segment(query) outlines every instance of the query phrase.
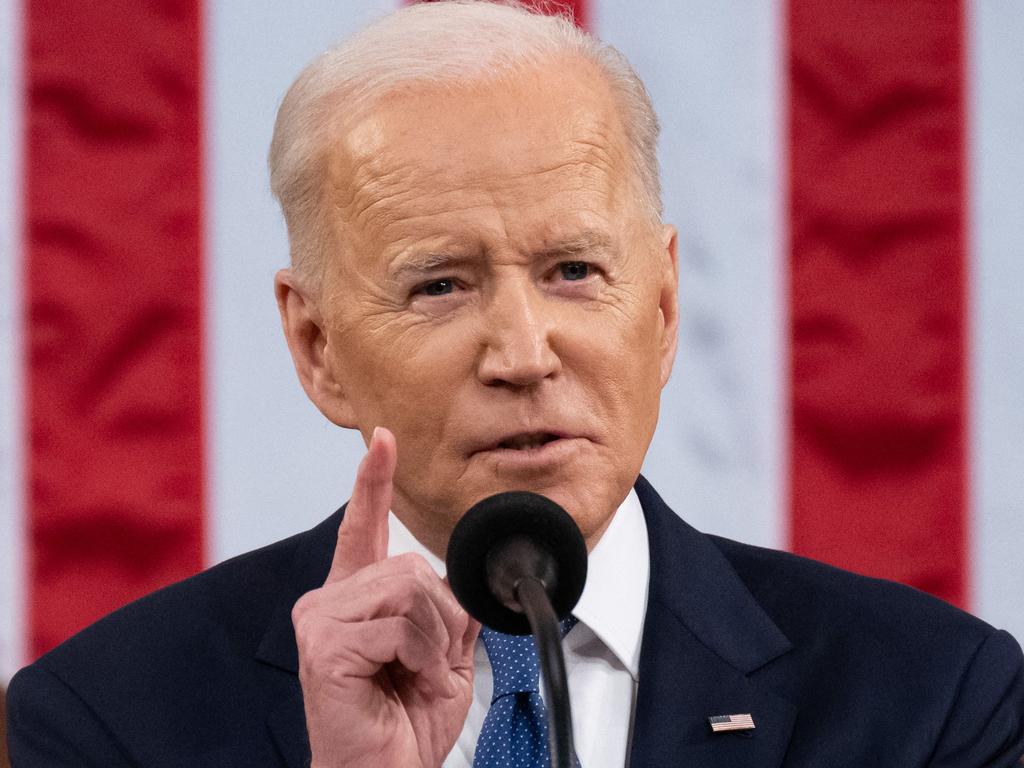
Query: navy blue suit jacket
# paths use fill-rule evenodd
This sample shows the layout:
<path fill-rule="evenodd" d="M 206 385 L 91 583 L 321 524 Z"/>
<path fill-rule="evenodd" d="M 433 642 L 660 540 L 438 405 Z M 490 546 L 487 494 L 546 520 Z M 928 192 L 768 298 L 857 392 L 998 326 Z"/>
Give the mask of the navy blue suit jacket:
<path fill-rule="evenodd" d="M 1024 750 L 1024 676 L 1020 649 L 1012 637 L 942 602 L 905 587 L 860 577 L 808 560 L 699 533 L 680 520 L 641 477 L 637 485 L 650 536 L 651 584 L 642 648 L 630 765 L 699 768 L 829 766 L 953 767 L 1012 766 Z M 308 750 L 290 611 L 297 597 L 322 584 L 331 560 L 340 513 L 312 530 L 233 560 L 135 603 L 98 622 L 16 675 L 9 691 L 9 741 L 14 768 L 42 766 L 192 766 L 302 766 L 308 764 Z M 711 733 L 709 715 L 751 713 L 757 729 L 743 733 Z"/>

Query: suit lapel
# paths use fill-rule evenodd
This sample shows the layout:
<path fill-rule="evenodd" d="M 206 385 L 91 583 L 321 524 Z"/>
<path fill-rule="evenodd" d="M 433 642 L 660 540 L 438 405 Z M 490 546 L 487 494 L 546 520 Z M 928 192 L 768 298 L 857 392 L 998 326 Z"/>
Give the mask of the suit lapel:
<path fill-rule="evenodd" d="M 310 754 L 301 691 L 298 680 L 298 654 L 291 617 L 292 607 L 301 595 L 322 585 L 329 570 L 343 508 L 305 535 L 296 549 L 291 568 L 292 580 L 283 588 L 256 654 L 257 661 L 291 677 L 290 694 L 282 699 L 268 715 L 268 728 L 283 765 L 293 768 L 309 766 Z"/>
<path fill-rule="evenodd" d="M 689 768 L 725 768 L 756 765 L 765 768 L 779 765 L 785 753 L 796 712 L 794 706 L 751 680 L 750 674 L 792 649 L 790 643 L 754 599 L 720 551 L 709 539 L 680 520 L 641 476 L 636 487 L 645 515 L 650 542 L 651 580 L 640 661 L 639 684 L 630 763 L 633 768 L 685 765 Z M 751 713 L 756 727 L 752 732 L 713 733 L 708 722 L 708 716 Z"/>
<path fill-rule="evenodd" d="M 311 756 L 305 720 L 301 690 L 296 679 L 296 691 L 294 695 L 283 700 L 268 716 L 267 725 L 282 764 L 290 768 L 303 768 L 310 765 Z"/>

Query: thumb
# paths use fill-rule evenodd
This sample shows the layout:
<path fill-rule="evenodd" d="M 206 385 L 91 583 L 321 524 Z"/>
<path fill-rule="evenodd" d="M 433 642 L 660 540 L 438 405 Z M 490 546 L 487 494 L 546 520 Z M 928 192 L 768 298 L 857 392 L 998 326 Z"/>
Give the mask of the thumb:
<path fill-rule="evenodd" d="M 376 427 L 374 431 L 365 457 L 358 468 L 352 494 L 339 529 L 336 547 L 331 568 L 326 581 L 330 583 L 344 579 L 363 568 L 386 558 L 388 543 L 388 517 L 392 499 L 393 479 L 397 458 L 397 447 L 393 434 L 384 427 Z"/>

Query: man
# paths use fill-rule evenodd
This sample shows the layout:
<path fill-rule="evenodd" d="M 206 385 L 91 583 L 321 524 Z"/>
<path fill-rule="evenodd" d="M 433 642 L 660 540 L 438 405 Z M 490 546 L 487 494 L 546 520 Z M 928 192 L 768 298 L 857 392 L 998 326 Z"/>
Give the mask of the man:
<path fill-rule="evenodd" d="M 1024 681 L 1020 649 L 1008 635 L 912 590 L 847 574 L 798 558 L 701 535 L 678 520 L 639 475 L 676 350 L 676 232 L 661 223 L 654 149 L 658 128 L 642 87 L 621 57 L 561 21 L 489 4 L 438 3 L 401 10 L 316 61 L 302 74 L 282 104 L 271 152 L 271 178 L 288 223 L 293 267 L 277 274 L 276 293 L 286 337 L 304 390 L 329 420 L 362 433 L 369 446 L 346 509 L 312 531 L 235 560 L 119 611 L 21 672 L 11 687 L 13 765 L 176 765 L 451 766 L 503 764 L 508 755 L 482 754 L 492 694 L 503 671 L 481 629 L 460 609 L 437 570 L 453 525 L 471 504 L 500 490 L 525 489 L 548 495 L 572 513 L 590 548 L 589 582 L 566 640 L 581 765 L 688 766 L 1008 766 L 1024 752 Z M 734 732 L 713 731 L 708 718 L 748 714 L 754 727 Z"/>

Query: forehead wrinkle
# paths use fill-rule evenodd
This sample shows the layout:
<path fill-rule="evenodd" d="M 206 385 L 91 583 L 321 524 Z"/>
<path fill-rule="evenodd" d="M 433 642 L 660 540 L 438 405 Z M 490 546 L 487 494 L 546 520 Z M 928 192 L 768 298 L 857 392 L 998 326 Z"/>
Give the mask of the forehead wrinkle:
<path fill-rule="evenodd" d="M 439 213 L 452 213 L 493 206 L 493 200 L 487 187 L 485 173 L 474 179 L 445 179 L 444 168 L 429 168 L 420 163 L 404 160 L 387 165 L 379 156 L 360 161 L 361 171 L 353 175 L 349 186 L 348 203 L 342 212 L 350 221 L 386 229 L 388 225 L 401 221 L 414 221 L 419 218 L 428 218 Z"/>
<path fill-rule="evenodd" d="M 578 124 L 569 137 L 551 140 L 546 147 L 532 149 L 529 156 L 538 158 L 533 167 L 517 168 L 523 157 L 519 154 L 494 152 L 471 164 L 473 174 L 452 178 L 451 164 L 444 162 L 448 152 L 432 153 L 436 164 L 426 166 L 422 152 L 411 158 L 390 155 L 387 142 L 359 147 L 360 151 L 349 154 L 350 168 L 346 178 L 333 178 L 340 209 L 347 209 L 352 219 L 364 220 L 367 214 L 382 204 L 395 201 L 400 205 L 407 198 L 413 201 L 423 196 L 434 204 L 421 210 L 438 210 L 441 197 L 451 194 L 492 194 L 500 197 L 503 183 L 532 183 L 558 173 L 580 168 L 580 182 L 596 176 L 611 183 L 619 176 L 615 169 L 621 162 L 621 152 L 615 150 L 614 129 L 592 113 L 577 122 L 591 123 L 585 127 Z M 379 132 L 374 138 L 383 139 Z"/>
<path fill-rule="evenodd" d="M 598 158 L 576 158 L 515 173 L 499 179 L 484 172 L 460 185 L 427 187 L 423 185 L 393 187 L 383 180 L 375 181 L 356 192 L 349 213 L 352 219 L 363 224 L 378 224 L 381 229 L 398 222 L 414 225 L 421 220 L 430 219 L 438 214 L 459 214 L 485 209 L 498 213 L 509 204 L 503 199 L 510 195 L 515 198 L 515 208 L 522 210 L 545 202 L 546 194 L 540 185 L 566 175 L 576 175 L 575 190 L 593 191 L 600 195 L 615 196 L 615 173 Z M 537 189 L 535 194 L 526 199 L 519 197 L 518 190 L 524 186 Z"/>
<path fill-rule="evenodd" d="M 332 202 L 339 225 L 352 224 L 373 238 L 394 241 L 431 233 L 420 222 L 442 215 L 458 215 L 484 208 L 496 214 L 498 220 L 508 226 L 502 204 L 509 198 L 515 210 L 529 216 L 529 209 L 546 205 L 551 196 L 542 188 L 552 182 L 555 193 L 584 193 L 571 204 L 577 213 L 598 213 L 588 201 L 593 193 L 617 206 L 628 193 L 623 187 L 623 177 L 632 171 L 626 159 L 623 133 L 616 109 L 576 109 L 569 101 L 563 122 L 555 120 L 542 143 L 529 148 L 529 152 L 503 151 L 515 149 L 518 125 L 529 131 L 531 120 L 528 110 L 521 121 L 513 111 L 500 131 L 510 139 L 506 143 L 488 144 L 492 151 L 480 151 L 472 144 L 455 144 L 452 149 L 464 162 L 448 164 L 446 152 L 424 150 L 424 144 L 402 141 L 409 129 L 399 120 L 403 112 L 359 121 L 341 142 L 330 168 L 334 193 Z M 486 240 L 498 233 L 478 231 L 472 214 L 461 223 Z M 448 136 L 434 133 L 439 150 L 445 148 Z M 454 223 L 439 220 L 441 236 Z M 519 193 L 525 186 L 532 192 L 524 197 Z M 418 115 L 414 99 L 409 114 Z M 558 179 L 570 181 L 559 189 Z"/>
<path fill-rule="evenodd" d="M 376 218 L 382 218 L 384 225 L 394 218 L 394 214 L 388 215 L 389 203 L 400 205 L 404 197 L 414 199 L 428 195 L 426 191 L 413 180 L 415 175 L 410 168 L 398 168 L 389 169 L 381 168 L 379 173 L 365 172 L 357 168 L 347 183 L 341 179 L 337 180 L 336 187 L 347 187 L 347 195 L 339 198 L 336 206 L 344 217 L 352 224 L 358 223 L 363 224 L 371 223 Z"/>
<path fill-rule="evenodd" d="M 441 247 L 421 247 L 415 244 L 402 249 L 388 258 L 387 271 L 391 279 L 396 280 L 407 274 L 425 273 L 440 267 L 460 265 L 475 260 L 476 254 L 480 249 L 466 241 L 454 241 Z"/>
<path fill-rule="evenodd" d="M 593 139 L 585 138 L 576 138 L 569 143 L 576 148 L 580 156 L 579 163 L 590 165 L 607 173 L 612 177 L 616 167 L 621 164 L 620 153 L 614 151 L 612 142 L 598 138 Z"/>
<path fill-rule="evenodd" d="M 615 176 L 610 165 L 601 162 L 601 158 L 571 158 L 508 175 L 506 181 L 522 184 L 535 184 L 539 181 L 561 174 L 570 174 L 575 172 L 581 187 L 589 181 L 609 182 L 609 187 Z"/>

